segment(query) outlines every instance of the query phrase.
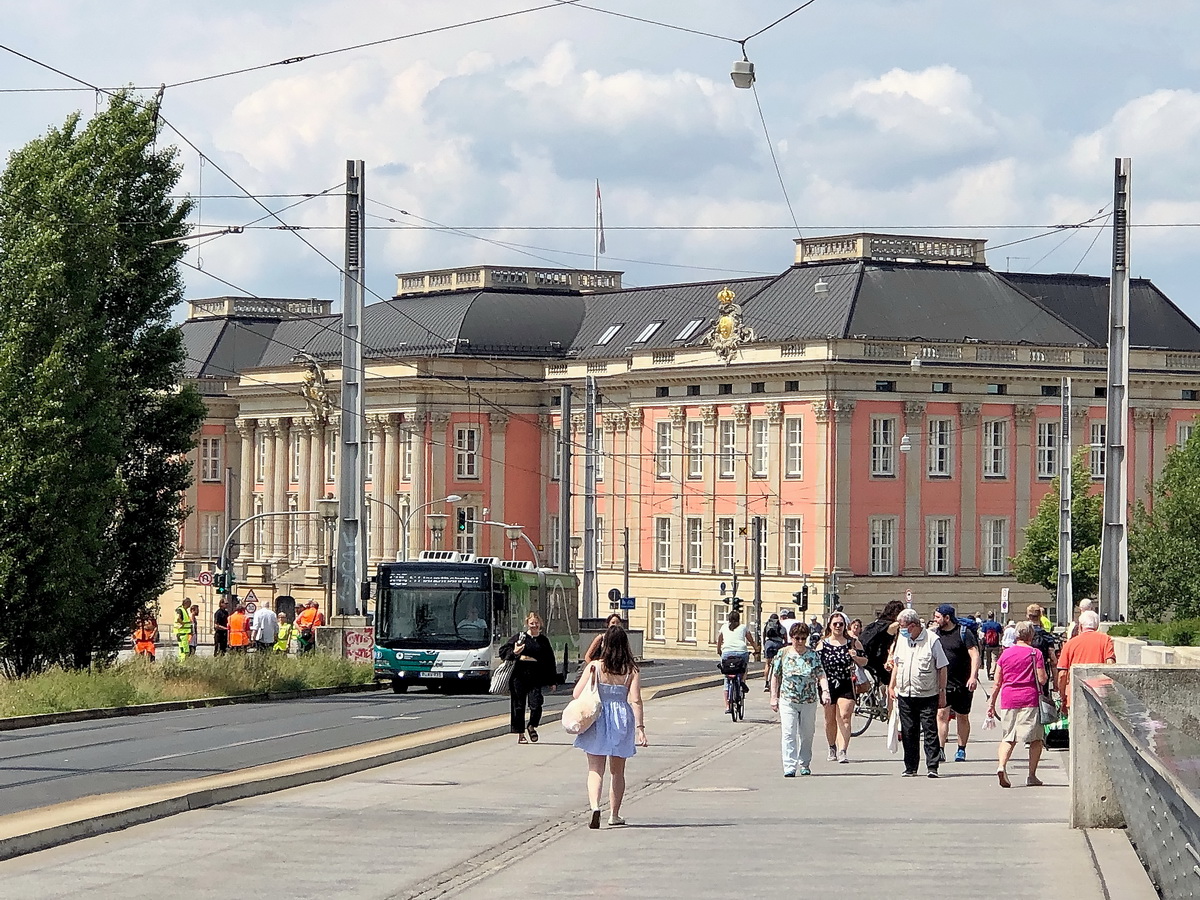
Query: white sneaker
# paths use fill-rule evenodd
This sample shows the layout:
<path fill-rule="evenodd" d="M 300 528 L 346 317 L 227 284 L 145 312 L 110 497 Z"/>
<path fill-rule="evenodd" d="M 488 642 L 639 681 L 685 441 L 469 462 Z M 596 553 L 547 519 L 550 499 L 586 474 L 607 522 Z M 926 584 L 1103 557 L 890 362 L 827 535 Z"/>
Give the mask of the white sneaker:
<path fill-rule="evenodd" d="M 848 764 L 849 762 L 847 753 L 846 749 L 841 750 L 839 755 L 838 762 L 842 764 Z"/>
<path fill-rule="evenodd" d="M 838 753 L 835 745 L 830 745 L 827 759 L 832 762 L 836 762 L 838 758 Z"/>
<path fill-rule="evenodd" d="M 626 824 L 626 821 L 621 817 L 614 815 L 610 815 L 609 822 L 608 821 L 609 826 L 622 826 Z"/>

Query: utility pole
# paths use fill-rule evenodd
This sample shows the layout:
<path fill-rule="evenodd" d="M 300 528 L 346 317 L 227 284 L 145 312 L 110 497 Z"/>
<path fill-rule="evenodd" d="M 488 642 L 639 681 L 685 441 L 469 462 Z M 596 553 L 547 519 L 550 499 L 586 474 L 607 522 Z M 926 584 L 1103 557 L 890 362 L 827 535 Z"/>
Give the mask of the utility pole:
<path fill-rule="evenodd" d="M 587 376 L 585 402 L 585 466 L 584 531 L 583 609 L 586 617 L 598 617 L 596 589 L 595 554 L 596 544 L 596 476 L 595 443 L 596 389 L 594 376 Z"/>
<path fill-rule="evenodd" d="M 341 364 L 339 486 L 339 537 L 336 585 L 337 614 L 343 616 L 356 614 L 366 567 L 364 557 L 366 548 L 362 533 L 364 518 L 364 476 L 361 442 L 365 411 L 363 344 L 361 330 L 365 301 L 364 289 L 365 215 L 364 161 L 347 160 L 346 168 L 345 271 L 343 289 Z"/>
<path fill-rule="evenodd" d="M 1130 200 L 1131 158 L 1117 158 L 1115 162 L 1112 256 L 1112 274 L 1110 284 L 1105 472 L 1103 502 L 1103 520 L 1099 588 L 1100 612 L 1110 621 L 1122 621 L 1128 610 L 1127 479 L 1126 452 L 1128 412 L 1128 356 Z"/>
<path fill-rule="evenodd" d="M 630 560 L 629 554 L 630 546 L 629 548 L 630 529 L 626 525 L 623 530 L 623 548 L 624 552 L 623 561 L 623 596 L 629 597 L 629 566 Z"/>
<path fill-rule="evenodd" d="M 1063 625 L 1071 619 L 1073 608 L 1072 560 L 1072 504 L 1073 500 L 1071 418 L 1071 378 L 1063 377 L 1061 389 L 1060 447 L 1059 473 L 1060 489 L 1057 594 L 1056 624 Z"/>
<path fill-rule="evenodd" d="M 560 559 L 555 562 L 561 572 L 572 573 L 573 565 L 570 538 L 572 537 L 573 471 L 571 425 L 572 411 L 572 388 L 568 383 L 561 386 L 560 399 L 561 425 L 558 438 L 560 459 L 559 536 Z"/>
<path fill-rule="evenodd" d="M 761 627 L 762 617 L 762 577 L 761 556 L 763 536 L 763 518 L 759 516 L 753 516 L 752 527 L 754 562 L 753 570 L 754 584 L 754 620 L 757 627 Z"/>

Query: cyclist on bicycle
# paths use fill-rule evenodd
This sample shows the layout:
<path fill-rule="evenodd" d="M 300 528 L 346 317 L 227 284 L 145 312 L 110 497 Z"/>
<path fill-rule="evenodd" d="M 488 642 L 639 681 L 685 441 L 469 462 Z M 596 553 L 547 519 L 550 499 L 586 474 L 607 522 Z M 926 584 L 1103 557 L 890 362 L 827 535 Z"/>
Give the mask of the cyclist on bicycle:
<path fill-rule="evenodd" d="M 726 659 L 740 658 L 742 674 L 738 676 L 742 683 L 743 697 L 747 693 L 744 678 L 744 674 L 749 662 L 750 649 L 759 650 L 756 638 L 741 621 L 741 614 L 732 610 L 728 615 L 726 625 L 721 628 L 717 640 L 717 651 L 722 661 L 722 671 L 726 671 L 727 664 Z M 723 688 L 726 713 L 730 712 L 729 681 L 728 677 Z"/>

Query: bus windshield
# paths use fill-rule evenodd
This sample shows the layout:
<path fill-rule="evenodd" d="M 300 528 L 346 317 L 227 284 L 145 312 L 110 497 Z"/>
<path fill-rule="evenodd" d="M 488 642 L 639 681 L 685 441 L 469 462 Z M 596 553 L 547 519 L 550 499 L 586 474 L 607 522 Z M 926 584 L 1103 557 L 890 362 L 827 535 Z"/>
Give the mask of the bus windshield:
<path fill-rule="evenodd" d="M 487 591 L 478 589 L 447 587 L 390 587 L 383 590 L 376 626 L 376 641 L 381 646 L 394 649 L 405 648 L 477 648 L 489 645 L 491 641 L 491 629 L 486 615 L 490 605 Z"/>

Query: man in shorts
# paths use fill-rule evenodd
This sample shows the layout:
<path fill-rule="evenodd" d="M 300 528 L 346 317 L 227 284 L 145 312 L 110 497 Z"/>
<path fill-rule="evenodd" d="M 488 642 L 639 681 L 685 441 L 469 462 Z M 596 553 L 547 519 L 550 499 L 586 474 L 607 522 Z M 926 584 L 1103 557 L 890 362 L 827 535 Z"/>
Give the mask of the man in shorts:
<path fill-rule="evenodd" d="M 958 748 L 954 758 L 956 762 L 966 761 L 966 748 L 970 733 L 970 713 L 980 665 L 980 650 L 973 630 L 959 624 L 954 607 L 949 603 L 938 606 L 933 615 L 933 630 L 939 640 L 947 659 L 947 705 L 938 710 L 938 736 L 940 748 L 939 760 L 944 761 L 950 718 L 955 717 Z"/>

